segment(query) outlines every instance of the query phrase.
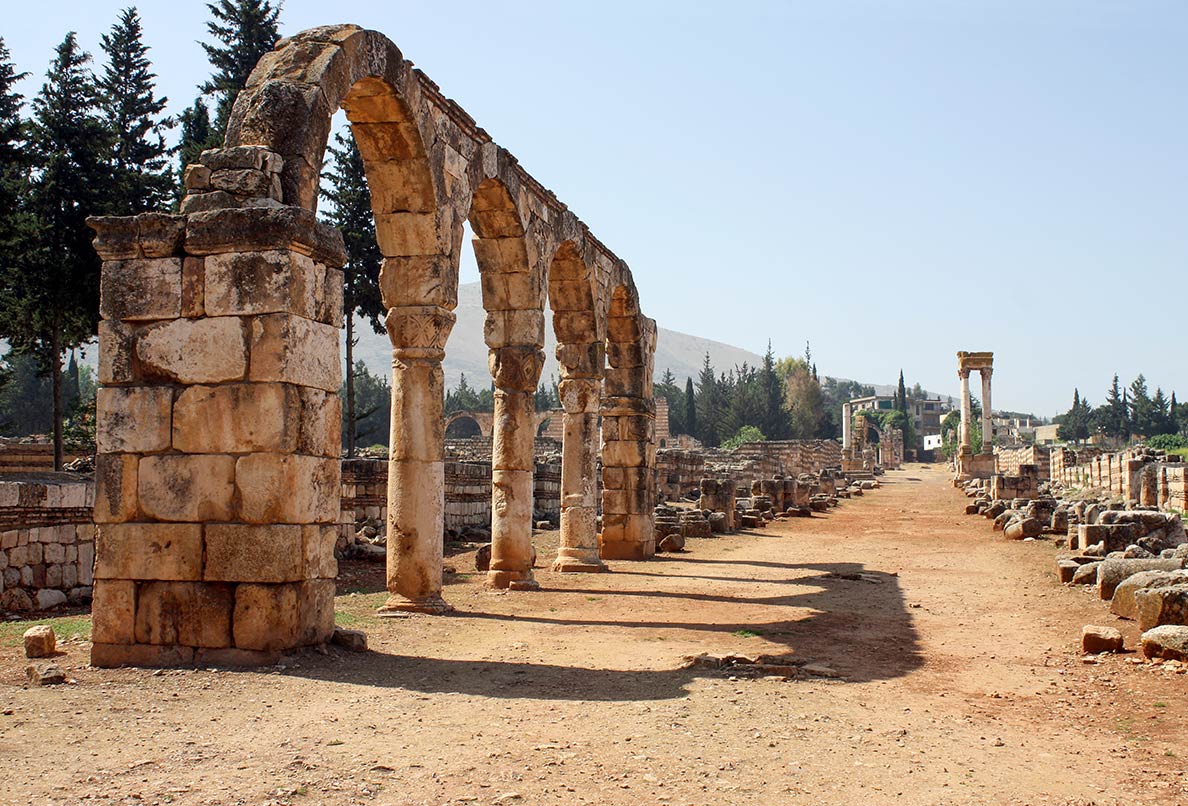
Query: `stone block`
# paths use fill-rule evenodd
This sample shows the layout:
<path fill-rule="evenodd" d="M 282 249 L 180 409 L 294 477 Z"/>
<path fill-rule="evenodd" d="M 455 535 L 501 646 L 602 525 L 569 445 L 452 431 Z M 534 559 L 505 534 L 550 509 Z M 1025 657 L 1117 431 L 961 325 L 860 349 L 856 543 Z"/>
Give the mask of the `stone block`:
<path fill-rule="evenodd" d="M 1139 628 L 1145 631 L 1160 625 L 1188 625 L 1188 583 L 1150 588 L 1143 588 L 1134 592 Z"/>
<path fill-rule="evenodd" d="M 448 255 L 433 254 L 383 258 L 379 275 L 379 284 L 385 307 L 392 308 L 407 306 L 440 306 L 444 309 L 452 309 L 457 303 L 457 269 Z"/>
<path fill-rule="evenodd" d="M 200 580 L 202 576 L 202 526 L 195 524 L 126 523 L 102 525 L 97 531 L 97 548 L 94 577 L 98 580 L 118 579 L 153 580 Z"/>
<path fill-rule="evenodd" d="M 1184 567 L 1184 559 L 1108 559 L 1103 561 L 1099 569 L 1097 578 L 1100 599 L 1111 600 L 1118 585 L 1133 574 L 1146 571 L 1173 571 Z"/>
<path fill-rule="evenodd" d="M 93 515 L 95 523 L 106 523 L 130 521 L 136 519 L 138 511 L 137 500 L 137 472 L 140 457 L 134 454 L 98 454 L 95 460 L 95 499 Z"/>
<path fill-rule="evenodd" d="M 98 381 L 103 384 L 118 384 L 131 383 L 135 380 L 134 359 L 135 345 L 134 341 L 135 327 L 118 320 L 103 320 L 98 323 L 98 339 L 99 343 L 98 362 Z"/>
<path fill-rule="evenodd" d="M 1140 639 L 1142 652 L 1145 657 L 1175 660 L 1183 662 L 1188 661 L 1188 626 L 1176 625 L 1161 625 L 1143 632 Z"/>
<path fill-rule="evenodd" d="M 47 625 L 37 625 L 27 629 L 23 635 L 24 649 L 26 658 L 41 658 L 52 657 L 56 651 L 56 636 L 52 628 Z"/>
<path fill-rule="evenodd" d="M 204 259 L 196 257 L 188 257 L 183 260 L 182 277 L 182 288 L 181 313 L 183 317 L 201 317 L 206 314 L 205 305 L 204 278 L 205 272 Z"/>
<path fill-rule="evenodd" d="M 240 499 L 240 519 L 249 523 L 265 524 L 274 523 L 335 523 L 340 512 L 340 460 L 297 455 L 265 454 L 261 453 L 239 457 L 236 466 L 235 477 Z"/>
<path fill-rule="evenodd" d="M 337 536 L 337 527 L 314 524 L 301 526 L 302 534 L 302 550 L 304 574 L 306 578 L 336 579 L 338 571 L 337 561 L 334 555 L 334 549 Z"/>
<path fill-rule="evenodd" d="M 135 644 L 136 594 L 136 583 L 128 580 L 99 580 L 94 583 L 92 594 L 92 641 L 96 643 L 115 644 Z"/>
<path fill-rule="evenodd" d="M 377 242 L 383 254 L 394 256 L 422 256 L 448 254 L 448 245 L 449 235 L 445 233 L 439 236 L 438 216 L 432 212 L 394 212 L 375 215 Z"/>
<path fill-rule="evenodd" d="M 247 353 L 244 326 L 240 318 L 224 316 L 196 319 L 179 319 L 147 328 L 138 337 L 136 349 L 142 375 L 147 378 L 168 380 L 184 384 L 217 383 L 242 379 L 246 371 Z"/>
<path fill-rule="evenodd" d="M 236 252 L 212 255 L 205 259 L 204 287 L 205 308 L 209 316 L 231 316 L 276 313 L 288 313 L 311 319 L 317 318 L 317 304 L 322 297 L 325 267 L 319 272 L 310 256 L 287 250 L 273 250 L 256 252 Z"/>
<path fill-rule="evenodd" d="M 268 651 L 288 649 L 296 645 L 300 621 L 298 584 L 241 584 L 236 587 L 233 621 L 234 646 L 241 649 Z"/>
<path fill-rule="evenodd" d="M 311 579 L 298 585 L 298 604 L 299 620 L 296 638 L 297 644 L 303 646 L 323 644 L 331 640 L 335 627 L 334 597 L 335 591 L 335 581 L 331 579 Z"/>
<path fill-rule="evenodd" d="M 299 525 L 259 525 L 211 523 L 205 526 L 205 558 L 204 579 L 208 581 L 279 583 L 298 581 L 305 577 L 304 560 L 303 527 Z M 318 526 L 304 527 L 318 530 Z"/>
<path fill-rule="evenodd" d="M 186 217 L 185 250 L 191 256 L 203 256 L 240 251 L 244 244 L 251 244 L 259 250 L 291 250 L 309 255 L 315 260 L 337 268 L 345 264 L 345 248 L 341 233 L 334 227 L 318 221 L 314 213 L 301 207 L 284 206 L 275 207 L 226 208 L 193 214 Z"/>
<path fill-rule="evenodd" d="M 194 582 L 148 582 L 140 586 L 137 598 L 135 633 L 137 643 L 197 647 L 225 647 L 231 645 L 231 617 L 234 599 L 234 587 L 230 585 Z"/>
<path fill-rule="evenodd" d="M 255 318 L 251 324 L 250 380 L 266 382 L 275 381 L 292 383 L 336 393 L 341 385 L 341 369 L 339 359 L 337 328 L 301 317 L 288 314 L 270 314 Z"/>
<path fill-rule="evenodd" d="M 141 510 L 149 518 L 165 521 L 200 522 L 233 520 L 234 515 L 235 477 L 236 458 L 232 456 L 212 454 L 170 454 L 142 457 L 138 470 L 138 497 Z"/>
<path fill-rule="evenodd" d="M 1088 654 L 1094 654 L 1106 652 L 1120 652 L 1123 648 L 1123 637 L 1121 632 L 1115 628 L 1106 626 L 1086 625 L 1082 631 L 1082 652 Z"/>
<path fill-rule="evenodd" d="M 488 311 L 484 322 L 484 342 L 491 348 L 498 348 L 513 345 L 526 345 L 540 348 L 544 342 L 544 312 L 538 309 L 506 310 Z"/>
<path fill-rule="evenodd" d="M 91 655 L 91 665 L 100 668 L 116 668 L 125 666 L 170 668 L 193 664 L 195 654 L 194 648 L 189 646 L 164 646 L 140 644 L 107 644 L 96 641 L 92 644 Z"/>
<path fill-rule="evenodd" d="M 300 388 L 288 384 L 266 383 L 245 383 L 214 386 L 193 386 L 182 391 L 174 404 L 173 415 L 172 443 L 174 448 L 185 453 L 219 453 L 290 452 L 298 449 L 300 433 L 304 426 L 301 420 L 302 410 Z"/>
<path fill-rule="evenodd" d="M 181 314 L 181 286 L 182 258 L 162 258 L 105 261 L 102 268 L 100 287 L 100 316 L 105 319 L 134 320 L 153 320 L 178 318 Z"/>
<path fill-rule="evenodd" d="M 148 453 L 167 450 L 170 444 L 170 429 L 172 402 L 172 389 L 165 387 L 101 387 L 97 392 L 96 440 L 98 453 Z"/>

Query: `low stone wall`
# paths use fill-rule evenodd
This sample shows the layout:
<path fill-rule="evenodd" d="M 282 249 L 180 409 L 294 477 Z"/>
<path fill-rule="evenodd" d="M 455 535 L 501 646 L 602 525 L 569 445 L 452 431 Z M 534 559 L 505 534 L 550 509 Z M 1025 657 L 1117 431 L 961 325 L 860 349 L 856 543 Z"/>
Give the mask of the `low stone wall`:
<path fill-rule="evenodd" d="M 1092 490 L 1127 501 L 1135 501 L 1144 506 L 1157 506 L 1162 509 L 1188 513 L 1188 469 L 1179 457 L 1143 448 L 1138 448 L 1114 453 L 1102 453 L 1096 449 L 1081 451 L 1062 449 L 1052 454 L 1051 479 L 1070 487 Z"/>
<path fill-rule="evenodd" d="M 697 496 L 700 482 L 705 475 L 706 457 L 701 451 L 689 451 L 670 449 L 659 449 L 657 453 L 656 463 L 657 497 L 664 500 L 677 500 L 688 495 Z"/>
<path fill-rule="evenodd" d="M 15 613 L 44 609 L 68 602 L 81 603 L 90 599 L 92 590 L 95 528 L 93 524 L 94 484 L 89 477 L 72 474 L 44 473 L 0 482 L 0 610 Z"/>
<path fill-rule="evenodd" d="M 20 439 L 0 439 L 0 475 L 23 474 L 43 472 L 52 472 L 54 467 L 52 442 L 32 441 L 28 438 Z M 68 463 L 80 458 L 78 454 L 66 453 L 63 460 Z"/>

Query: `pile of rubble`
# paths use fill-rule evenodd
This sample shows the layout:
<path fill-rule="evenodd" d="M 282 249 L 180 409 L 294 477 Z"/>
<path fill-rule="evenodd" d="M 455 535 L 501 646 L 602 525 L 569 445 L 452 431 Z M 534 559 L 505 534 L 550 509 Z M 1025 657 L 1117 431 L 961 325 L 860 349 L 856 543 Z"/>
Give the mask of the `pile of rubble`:
<path fill-rule="evenodd" d="M 1142 633 L 1139 648 L 1146 657 L 1188 661 L 1188 537 L 1179 513 L 1116 498 L 1076 497 L 1056 481 L 1036 484 L 1036 498 L 994 498 L 996 478 L 968 481 L 963 488 L 972 501 L 966 508 L 967 515 L 981 515 L 993 521 L 993 528 L 1009 539 L 1025 540 L 1052 539 L 1060 551 L 1056 561 L 1057 578 L 1065 585 L 1093 586 L 1101 600 L 1110 602 L 1110 611 L 1118 617 L 1136 622 Z M 1082 650 L 1087 653 L 1122 651 L 1123 635 L 1117 628 L 1088 625 L 1082 633 Z"/>

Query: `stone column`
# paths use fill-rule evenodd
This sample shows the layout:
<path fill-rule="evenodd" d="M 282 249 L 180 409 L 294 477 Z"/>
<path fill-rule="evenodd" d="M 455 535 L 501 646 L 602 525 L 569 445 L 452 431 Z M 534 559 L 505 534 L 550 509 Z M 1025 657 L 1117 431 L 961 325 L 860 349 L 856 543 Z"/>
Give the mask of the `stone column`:
<path fill-rule="evenodd" d="M 850 450 L 852 446 L 852 411 L 851 404 L 847 402 L 842 404 L 842 419 L 843 441 L 842 447 L 844 451 Z"/>
<path fill-rule="evenodd" d="M 393 307 L 387 312 L 386 325 L 393 348 L 393 372 L 388 484 L 387 542 L 387 585 L 390 597 L 379 610 L 380 616 L 399 615 L 410 612 L 443 613 L 452 609 L 442 598 L 444 506 L 443 423 L 444 383 L 441 362 L 444 357 L 444 346 L 456 317 L 449 309 L 433 305 Z"/>
<path fill-rule="evenodd" d="M 599 556 L 596 521 L 597 503 L 598 414 L 601 384 L 597 378 L 565 378 L 560 383 L 559 390 L 564 413 L 563 455 L 562 462 L 560 540 L 557 557 L 552 570 L 563 572 L 602 572 L 608 569 Z"/>
<path fill-rule="evenodd" d="M 654 407 L 651 400 L 626 396 L 606 397 L 602 405 L 603 458 L 603 526 L 600 543 L 600 554 L 605 559 L 647 559 L 655 554 L 653 501 L 654 477 Z"/>
<path fill-rule="evenodd" d="M 544 362 L 543 352 L 537 346 L 509 346 L 490 349 L 489 362 L 496 387 L 495 398 L 492 469 L 492 539 L 488 583 L 491 587 L 523 590 L 538 589 L 532 570 L 532 518 L 534 507 L 534 394 Z"/>
<path fill-rule="evenodd" d="M 969 385 L 969 371 L 962 369 L 959 373 L 961 388 L 961 414 L 959 443 L 960 453 L 971 453 L 971 440 L 972 412 Z"/>
<path fill-rule="evenodd" d="M 991 383 L 992 369 L 988 368 L 980 369 L 982 388 L 982 405 L 983 409 L 982 418 L 983 443 L 982 454 L 993 454 L 992 438 L 993 428 L 991 401 Z"/>

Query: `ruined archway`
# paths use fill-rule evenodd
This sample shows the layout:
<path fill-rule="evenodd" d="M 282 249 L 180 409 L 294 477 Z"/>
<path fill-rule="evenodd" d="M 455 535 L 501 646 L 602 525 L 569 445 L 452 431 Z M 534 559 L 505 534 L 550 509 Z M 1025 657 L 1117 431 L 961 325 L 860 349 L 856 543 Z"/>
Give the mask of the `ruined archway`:
<path fill-rule="evenodd" d="M 470 412 L 456 412 L 446 417 L 444 425 L 444 435 L 446 439 L 466 439 L 487 436 L 483 430 L 482 424 L 476 415 Z"/>
<path fill-rule="evenodd" d="M 497 487 L 517 493 L 502 497 L 508 535 L 521 527 L 520 488 L 531 490 L 531 395 L 539 376 L 547 274 L 561 243 L 577 244 L 589 286 L 595 333 L 585 343 L 599 358 L 603 337 L 615 348 L 607 411 L 623 434 L 645 431 L 655 324 L 641 315 L 628 268 L 382 35 L 353 26 L 331 26 L 289 36 L 260 61 L 233 107 L 225 148 L 208 151 L 185 173 L 188 193 L 179 213 L 92 220 L 103 264 L 98 415 L 94 663 L 98 664 L 271 663 L 279 651 L 325 641 L 333 629 L 334 539 L 340 493 L 337 329 L 342 323 L 342 236 L 315 219 L 318 179 L 333 113 L 344 108 L 365 162 L 383 261 L 380 282 L 393 354 L 392 419 L 388 490 L 388 613 L 447 611 L 441 595 L 444 437 L 442 358 L 454 317 L 463 221 L 471 221 L 483 282 L 492 372 L 504 400 L 495 413 Z M 613 556 L 645 557 L 651 552 L 647 484 L 603 531 L 604 545 L 635 547 Z M 613 466 L 648 478 L 648 451 L 622 449 Z M 531 576 L 517 564 L 493 582 L 531 587 Z M 630 319 L 639 341 L 633 353 L 621 336 Z M 614 303 L 603 289 L 628 288 L 626 299 Z M 513 536 L 510 555 L 518 563 L 523 541 Z"/>

